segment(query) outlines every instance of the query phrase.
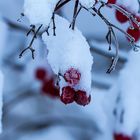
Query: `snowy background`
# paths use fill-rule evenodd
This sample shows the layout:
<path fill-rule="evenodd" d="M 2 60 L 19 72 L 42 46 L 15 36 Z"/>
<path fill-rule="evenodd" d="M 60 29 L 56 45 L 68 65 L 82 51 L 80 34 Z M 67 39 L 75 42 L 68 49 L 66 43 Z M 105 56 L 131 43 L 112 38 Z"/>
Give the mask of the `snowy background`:
<path fill-rule="evenodd" d="M 139 62 L 140 56 L 140 52 L 133 52 L 128 44 L 127 40 L 124 35 L 116 31 L 119 40 L 120 48 L 120 58 L 115 71 L 110 74 L 105 74 L 110 64 L 110 61 L 115 52 L 114 51 L 108 52 L 108 45 L 105 39 L 105 36 L 107 32 L 107 26 L 97 17 L 92 18 L 87 12 L 81 12 L 78 18 L 76 25 L 86 38 L 90 46 L 91 53 L 94 58 L 94 63 L 92 69 L 92 99 L 90 104 L 84 107 L 76 104 L 65 105 L 56 98 L 42 93 L 42 83 L 36 77 L 36 71 L 40 68 L 44 68 L 52 76 L 52 72 L 46 58 L 47 51 L 45 46 L 40 38 L 35 41 L 34 46 L 36 50 L 35 55 L 35 60 L 32 60 L 30 52 L 27 52 L 22 59 L 19 59 L 19 55 L 25 46 L 27 46 L 30 40 L 30 35 L 27 39 L 25 30 L 28 28 L 29 24 L 28 20 L 24 17 L 22 22 L 17 22 L 21 12 L 23 12 L 23 0 L 1 0 L 0 3 L 0 95 L 3 93 L 3 106 L 2 125 L 3 129 L 0 136 L 0 140 L 80 140 L 140 140 L 140 110 L 139 112 L 140 104 L 140 67 Z M 104 8 L 103 11 L 104 15 L 113 23 L 125 30 L 128 28 L 128 23 L 120 24 L 116 19 L 114 10 L 110 8 Z M 70 3 L 59 12 L 60 15 L 71 21 L 73 3 Z M 118 135 L 121 135 L 128 138 L 121 138 Z M 0 96 L 0 106 L 2 106 L 1 98 Z M 116 135 L 120 138 L 114 138 Z M 78 59 L 83 59 L 82 56 Z"/>

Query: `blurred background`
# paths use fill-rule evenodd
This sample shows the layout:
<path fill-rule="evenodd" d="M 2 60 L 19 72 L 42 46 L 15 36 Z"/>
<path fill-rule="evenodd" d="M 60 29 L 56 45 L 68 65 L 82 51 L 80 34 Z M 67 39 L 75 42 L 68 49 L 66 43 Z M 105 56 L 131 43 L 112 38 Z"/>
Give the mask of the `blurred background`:
<path fill-rule="evenodd" d="M 108 51 L 108 45 L 105 38 L 108 28 L 97 16 L 93 17 L 83 10 L 78 17 L 76 25 L 82 32 L 91 46 L 91 51 L 94 58 L 94 63 L 92 71 L 92 89 L 93 87 L 92 96 L 92 102 L 87 106 L 83 107 L 75 104 L 65 105 L 61 103 L 57 96 L 49 93 L 45 90 L 47 83 L 43 83 L 39 78 L 39 74 L 43 71 L 49 78 L 54 76 L 46 59 L 47 51 L 45 46 L 39 37 L 34 43 L 34 47 L 36 50 L 35 55 L 35 60 L 32 59 L 29 50 L 20 60 L 19 57 L 20 52 L 28 45 L 31 36 L 27 37 L 26 35 L 29 25 L 28 20 L 24 17 L 20 23 L 17 20 L 23 11 L 23 0 L 0 0 L 0 12 L 1 18 L 0 29 L 0 44 L 1 50 L 0 54 L 1 62 L 1 69 L 4 75 L 3 108 L 3 116 L 2 120 L 3 126 L 3 131 L 0 137 L 1 140 L 113 140 L 116 133 L 116 107 L 118 96 L 117 78 L 119 77 L 119 73 L 124 67 L 124 65 L 127 61 L 128 53 L 131 48 L 128 45 L 128 43 L 124 35 L 116 31 L 119 40 L 120 48 L 120 57 L 115 71 L 110 74 L 106 74 L 106 72 L 111 63 L 111 58 L 115 55 L 114 48 L 112 51 Z M 109 20 L 116 25 L 125 30 L 128 28 L 128 23 L 124 24 L 119 24 L 115 17 L 115 13 L 113 9 L 109 8 L 104 8 L 102 11 Z M 73 13 L 73 3 L 70 3 L 58 13 L 71 21 Z M 139 133 L 138 130 L 133 132 Z M 112 93 L 112 85 L 114 92 Z"/>

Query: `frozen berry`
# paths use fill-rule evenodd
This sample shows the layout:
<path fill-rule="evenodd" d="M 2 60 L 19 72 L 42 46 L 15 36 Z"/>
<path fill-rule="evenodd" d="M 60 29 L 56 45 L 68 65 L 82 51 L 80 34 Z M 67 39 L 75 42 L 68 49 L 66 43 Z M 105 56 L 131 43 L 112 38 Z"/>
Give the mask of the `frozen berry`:
<path fill-rule="evenodd" d="M 71 68 L 67 71 L 66 72 L 64 75 L 64 77 L 66 81 L 67 82 L 73 85 L 79 84 L 78 83 L 81 77 L 81 73 L 77 70 L 73 68 Z"/>
<path fill-rule="evenodd" d="M 69 104 L 75 101 L 74 100 L 75 93 L 74 89 L 69 86 L 65 87 L 64 86 L 62 90 L 61 101 L 65 104 Z"/>
<path fill-rule="evenodd" d="M 114 140 L 131 140 L 133 139 L 129 136 L 126 136 L 122 134 L 114 134 Z"/>
<path fill-rule="evenodd" d="M 51 96 L 52 97 L 59 97 L 59 88 L 57 88 L 54 84 L 54 83 L 53 79 L 52 79 L 48 81 L 44 81 L 42 87 L 42 89 L 41 89 L 44 94 L 47 95 Z"/>
<path fill-rule="evenodd" d="M 138 41 L 140 36 L 140 32 L 139 29 L 135 28 L 136 29 L 132 29 L 128 28 L 127 31 L 128 34 L 132 36 L 135 40 L 136 43 Z M 128 40 L 129 40 L 129 39 L 128 38 Z"/>
<path fill-rule="evenodd" d="M 45 69 L 41 68 L 38 68 L 35 73 L 35 77 L 39 80 L 44 80 L 46 75 L 46 73 Z"/>
<path fill-rule="evenodd" d="M 116 0 L 108 0 L 108 2 L 106 3 L 115 4 L 116 2 Z"/>
<path fill-rule="evenodd" d="M 120 23 L 124 23 L 128 21 L 130 19 L 126 18 L 128 17 L 126 16 L 122 13 L 120 11 L 116 10 L 115 16 L 116 14 L 116 18 Z M 123 9 L 124 9 L 124 8 L 123 7 Z"/>
<path fill-rule="evenodd" d="M 75 101 L 77 104 L 85 106 L 86 105 L 90 103 L 91 98 L 90 94 L 88 97 L 85 91 L 82 91 L 80 90 L 76 92 L 75 97 Z"/>

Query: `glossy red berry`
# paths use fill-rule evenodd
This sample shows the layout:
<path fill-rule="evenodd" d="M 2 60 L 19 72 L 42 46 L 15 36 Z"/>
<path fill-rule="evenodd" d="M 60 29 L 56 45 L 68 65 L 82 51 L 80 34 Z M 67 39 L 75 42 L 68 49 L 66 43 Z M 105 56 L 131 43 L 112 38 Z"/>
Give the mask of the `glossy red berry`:
<path fill-rule="evenodd" d="M 46 70 L 43 68 L 38 68 L 35 73 L 35 77 L 39 80 L 44 80 L 46 76 Z"/>
<path fill-rule="evenodd" d="M 75 93 L 74 89 L 69 86 L 65 87 L 64 86 L 62 90 L 61 101 L 65 104 L 69 104 L 75 101 L 74 100 Z"/>
<path fill-rule="evenodd" d="M 128 34 L 132 36 L 135 40 L 136 43 L 138 41 L 140 36 L 140 32 L 139 29 L 135 28 L 136 29 L 132 29 L 128 28 L 127 31 Z M 128 38 L 128 40 L 129 40 L 129 39 Z"/>
<path fill-rule="evenodd" d="M 124 23 L 128 21 L 129 20 L 124 14 L 117 10 L 116 11 L 115 16 L 116 14 L 116 18 L 120 23 Z"/>
<path fill-rule="evenodd" d="M 116 2 L 116 0 L 108 0 L 108 2 L 106 3 L 115 4 Z"/>
<path fill-rule="evenodd" d="M 81 77 L 81 73 L 77 70 L 73 68 L 70 68 L 69 71 L 68 69 L 64 75 L 64 79 L 67 80 L 65 81 L 73 85 L 75 85 L 79 83 Z"/>
<path fill-rule="evenodd" d="M 91 96 L 89 95 L 88 97 L 85 91 L 82 91 L 80 90 L 76 92 L 75 97 L 75 101 L 77 104 L 85 106 L 85 105 L 89 104 L 91 100 Z"/>
<path fill-rule="evenodd" d="M 114 134 L 114 140 L 131 140 L 133 139 L 129 136 L 126 136 L 122 134 Z"/>

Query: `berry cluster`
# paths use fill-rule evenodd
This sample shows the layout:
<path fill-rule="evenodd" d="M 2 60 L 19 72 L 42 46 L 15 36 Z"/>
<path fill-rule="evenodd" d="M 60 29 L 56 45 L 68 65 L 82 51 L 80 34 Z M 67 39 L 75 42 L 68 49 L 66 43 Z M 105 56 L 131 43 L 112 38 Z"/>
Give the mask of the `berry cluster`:
<path fill-rule="evenodd" d="M 62 88 L 61 101 L 65 104 L 69 104 L 74 102 L 74 100 L 77 104 L 85 106 L 85 105 L 89 104 L 90 100 L 91 100 L 91 96 L 89 95 L 88 97 L 85 91 L 79 90 L 75 90 L 74 88 L 79 82 L 81 77 L 81 73 L 77 70 L 73 68 L 70 68 L 69 70 L 65 72 L 64 77 L 65 80 L 68 84 L 68 86 Z"/>
<path fill-rule="evenodd" d="M 134 28 L 130 27 L 128 27 L 127 32 L 127 33 L 135 39 L 135 43 L 136 42 L 140 39 L 140 31 L 138 26 L 134 23 L 132 23 L 132 24 Z M 120 23 L 124 23 L 129 22 L 129 18 L 125 15 L 119 11 L 117 10 L 116 9 L 115 16 L 116 14 L 116 18 Z M 136 16 L 137 21 L 140 21 L 140 17 L 135 15 L 134 13 L 135 18 Z M 128 9 L 125 8 L 121 6 L 120 7 L 129 12 Z"/>
<path fill-rule="evenodd" d="M 114 134 L 114 140 L 131 140 L 133 139 L 129 136 L 126 136 L 122 134 Z"/>
<path fill-rule="evenodd" d="M 47 78 L 50 76 L 48 76 L 48 72 L 43 68 L 38 68 L 35 73 L 35 77 L 42 82 L 42 86 L 41 89 L 42 93 L 45 93 L 43 94 L 48 95 L 52 97 L 59 97 L 59 89 L 55 84 L 55 78 L 52 76 L 51 78 Z"/>
<path fill-rule="evenodd" d="M 72 68 L 65 72 L 64 77 L 65 80 L 68 84 L 68 86 L 62 88 L 62 91 L 61 98 L 59 92 L 60 92 L 59 88 L 55 84 L 55 79 L 54 77 L 48 78 L 48 72 L 43 68 L 38 68 L 35 73 L 35 78 L 42 82 L 42 84 L 41 91 L 46 95 L 48 95 L 52 97 L 60 97 L 61 101 L 65 104 L 69 104 L 74 102 L 74 100 L 77 104 L 85 106 L 85 105 L 89 104 L 90 100 L 91 100 L 91 96 L 87 96 L 85 91 L 79 90 L 75 90 L 74 87 L 76 85 L 79 83 L 81 76 L 80 72 L 77 70 L 73 68 Z"/>

